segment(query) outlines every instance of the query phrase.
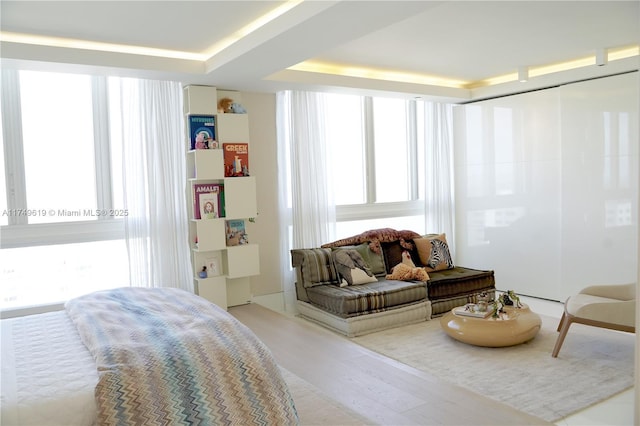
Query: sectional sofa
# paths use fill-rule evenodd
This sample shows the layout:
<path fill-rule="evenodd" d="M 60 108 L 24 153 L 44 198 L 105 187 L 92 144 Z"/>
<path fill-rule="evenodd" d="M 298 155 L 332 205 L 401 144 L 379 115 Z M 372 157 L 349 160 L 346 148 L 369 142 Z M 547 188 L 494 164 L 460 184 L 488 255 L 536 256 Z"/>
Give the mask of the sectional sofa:
<path fill-rule="evenodd" d="M 478 295 L 484 292 L 493 297 L 495 290 L 494 271 L 473 269 L 454 265 L 449 253 L 445 235 L 421 235 L 405 231 L 396 231 L 385 228 L 383 232 L 386 238 L 376 238 L 377 233 L 372 231 L 320 247 L 291 250 L 292 265 L 296 272 L 296 286 L 297 308 L 299 315 L 347 336 L 352 337 L 403 325 L 424 321 L 441 315 L 455 307 L 475 300 Z M 392 279 L 399 268 L 393 268 L 400 264 L 408 264 L 416 268 L 423 268 L 428 274 L 427 280 L 403 279 Z M 356 258 L 355 268 L 346 269 L 344 263 Z M 367 241 L 364 235 L 372 239 Z"/>

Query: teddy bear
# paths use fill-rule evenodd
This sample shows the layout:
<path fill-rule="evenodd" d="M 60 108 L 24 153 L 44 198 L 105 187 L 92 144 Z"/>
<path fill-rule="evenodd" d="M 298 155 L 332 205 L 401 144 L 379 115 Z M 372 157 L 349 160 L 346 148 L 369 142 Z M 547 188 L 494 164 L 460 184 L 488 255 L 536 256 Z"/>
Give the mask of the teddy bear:
<path fill-rule="evenodd" d="M 234 103 L 232 99 L 227 97 L 220 99 L 218 102 L 218 112 L 221 113 L 232 113 L 232 104 Z"/>

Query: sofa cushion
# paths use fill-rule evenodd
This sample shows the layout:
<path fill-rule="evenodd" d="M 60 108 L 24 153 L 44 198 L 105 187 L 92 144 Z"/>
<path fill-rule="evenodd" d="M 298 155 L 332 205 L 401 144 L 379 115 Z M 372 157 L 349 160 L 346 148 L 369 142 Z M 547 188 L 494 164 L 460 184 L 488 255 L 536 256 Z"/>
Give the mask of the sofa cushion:
<path fill-rule="evenodd" d="M 426 236 L 422 238 L 418 238 L 413 241 L 420 260 L 421 264 L 427 268 L 427 271 L 436 271 L 453 268 L 454 264 L 450 254 L 445 233 L 433 236 Z"/>
<path fill-rule="evenodd" d="M 402 262 L 402 255 L 403 251 L 409 251 L 412 260 L 416 266 L 424 266 L 420 260 L 417 250 L 409 250 L 403 247 L 398 240 L 393 242 L 385 243 L 381 243 L 382 250 L 385 266 L 386 274 L 390 274 L 395 266 Z"/>
<path fill-rule="evenodd" d="M 450 298 L 456 296 L 463 296 L 473 294 L 489 288 L 495 288 L 494 270 L 479 270 L 462 267 L 455 267 L 453 268 L 429 273 L 430 279 L 427 284 L 428 292 L 428 297 L 432 302 L 442 298 Z"/>
<path fill-rule="evenodd" d="M 302 283 L 305 288 L 328 284 L 338 284 L 340 281 L 332 258 L 330 249 L 314 248 L 312 249 L 295 249 L 291 250 L 293 266 L 299 268 L 302 279 Z"/>
<path fill-rule="evenodd" d="M 351 270 L 352 283 L 349 285 L 360 285 L 364 284 L 378 281 L 376 277 L 372 275 L 368 275 L 366 272 L 359 268 L 355 268 Z"/>
<path fill-rule="evenodd" d="M 421 282 L 381 280 L 376 282 L 355 286 L 340 287 L 336 286 L 318 286 L 307 289 L 307 294 L 311 303 L 340 317 L 346 317 L 384 311 L 386 309 L 426 300 L 426 284 Z"/>

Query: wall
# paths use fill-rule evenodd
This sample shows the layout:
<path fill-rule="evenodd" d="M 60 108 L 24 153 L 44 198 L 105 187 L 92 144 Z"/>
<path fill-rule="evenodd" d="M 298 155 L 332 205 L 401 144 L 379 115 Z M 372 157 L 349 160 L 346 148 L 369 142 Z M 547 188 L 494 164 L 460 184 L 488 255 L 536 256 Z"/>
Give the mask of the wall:
<path fill-rule="evenodd" d="M 260 275 L 251 277 L 251 290 L 253 296 L 258 296 L 281 292 L 282 288 L 279 252 L 278 213 L 277 154 L 275 94 L 242 92 L 242 103 L 249 113 L 250 149 L 250 175 L 256 176 L 257 190 L 258 216 L 255 223 L 249 223 L 247 231 L 251 242 L 259 243 L 260 257 Z"/>
<path fill-rule="evenodd" d="M 637 276 L 638 250 L 637 244 L 638 212 L 638 73 L 622 75 L 570 84 L 550 89 L 479 102 L 455 108 L 454 126 L 456 197 L 457 262 L 466 266 L 495 269 L 497 288 L 561 301 L 588 284 L 636 282 Z"/>

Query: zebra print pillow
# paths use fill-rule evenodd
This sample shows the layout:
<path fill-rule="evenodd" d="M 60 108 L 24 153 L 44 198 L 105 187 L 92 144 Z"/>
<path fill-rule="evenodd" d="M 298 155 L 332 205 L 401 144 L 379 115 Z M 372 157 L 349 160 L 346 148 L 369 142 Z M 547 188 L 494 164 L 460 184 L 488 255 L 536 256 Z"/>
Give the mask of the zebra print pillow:
<path fill-rule="evenodd" d="M 428 271 L 435 271 L 454 268 L 454 264 L 448 248 L 445 234 L 438 235 L 414 239 L 414 243 L 418 252 L 421 262 Z"/>

